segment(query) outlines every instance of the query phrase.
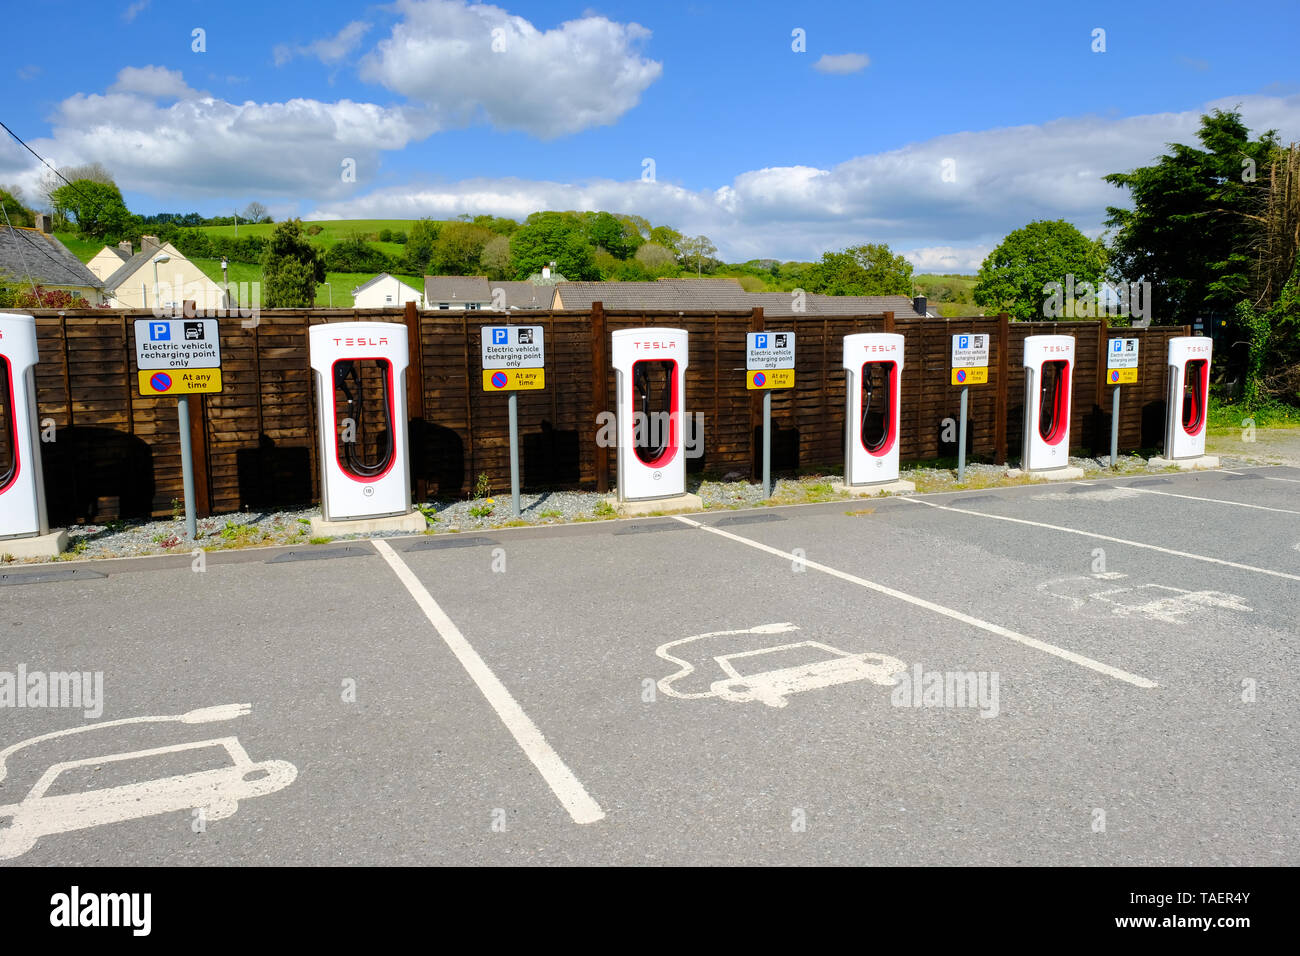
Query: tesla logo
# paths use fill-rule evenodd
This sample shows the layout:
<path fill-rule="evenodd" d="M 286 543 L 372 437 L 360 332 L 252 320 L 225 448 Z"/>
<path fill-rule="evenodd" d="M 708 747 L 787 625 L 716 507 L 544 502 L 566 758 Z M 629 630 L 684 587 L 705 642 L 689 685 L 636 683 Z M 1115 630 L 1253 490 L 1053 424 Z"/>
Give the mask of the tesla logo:
<path fill-rule="evenodd" d="M 654 341 L 650 342 L 633 342 L 634 347 L 638 349 L 675 349 L 678 344 L 674 341 L 665 342 Z"/>
<path fill-rule="evenodd" d="M 358 337 L 334 338 L 333 340 L 336 346 L 342 345 L 347 347 L 360 346 L 370 346 L 387 345 L 389 341 L 385 335 L 377 338 L 365 337 Z"/>
<path fill-rule="evenodd" d="M 895 344 L 888 344 L 886 345 L 864 345 L 863 347 L 864 351 L 869 353 L 880 352 L 896 352 L 899 347 Z"/>

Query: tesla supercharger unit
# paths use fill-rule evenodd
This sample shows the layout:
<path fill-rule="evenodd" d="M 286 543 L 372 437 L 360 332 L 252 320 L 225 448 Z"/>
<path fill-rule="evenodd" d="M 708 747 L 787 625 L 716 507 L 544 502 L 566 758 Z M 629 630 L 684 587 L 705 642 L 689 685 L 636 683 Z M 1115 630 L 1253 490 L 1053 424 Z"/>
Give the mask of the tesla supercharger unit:
<path fill-rule="evenodd" d="M 406 326 L 394 323 L 345 322 L 316 325 L 309 329 L 310 362 L 315 378 L 319 419 L 322 513 L 327 522 L 408 514 L 412 511 L 408 460 L 406 401 L 406 372 L 408 365 L 408 338 Z"/>
<path fill-rule="evenodd" d="M 685 373 L 688 366 L 688 332 L 679 329 L 648 328 L 613 331 L 612 336 L 612 363 L 617 372 L 617 486 L 619 501 L 666 498 L 685 495 L 684 411 L 685 405 Z"/>
<path fill-rule="evenodd" d="M 38 359 L 35 318 L 23 315 L 0 315 L 0 539 L 46 535 L 48 529 L 41 464 L 34 369 Z"/>
<path fill-rule="evenodd" d="M 1174 460 L 1204 457 L 1205 451 L 1207 408 L 1212 342 L 1209 337 L 1174 337 L 1168 342 L 1169 385 L 1165 437 L 1165 457 Z"/>
<path fill-rule="evenodd" d="M 896 482 L 899 475 L 899 437 L 901 378 L 904 362 L 904 336 L 893 333 L 858 333 L 843 337 L 843 366 L 847 372 L 845 483 L 848 487 Z"/>
<path fill-rule="evenodd" d="M 1025 370 L 1025 406 L 1022 451 L 1022 470 L 1027 471 L 1047 471 L 1069 467 L 1071 391 L 1075 344 L 1074 337 L 1065 335 L 1028 336 L 1024 341 L 1023 365 Z"/>

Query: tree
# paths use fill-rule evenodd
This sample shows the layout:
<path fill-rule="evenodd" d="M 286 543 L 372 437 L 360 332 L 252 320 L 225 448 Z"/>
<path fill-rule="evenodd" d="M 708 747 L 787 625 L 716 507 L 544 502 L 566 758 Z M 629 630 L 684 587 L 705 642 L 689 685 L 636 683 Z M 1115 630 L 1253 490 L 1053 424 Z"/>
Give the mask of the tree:
<path fill-rule="evenodd" d="M 826 251 L 821 259 L 808 273 L 807 291 L 831 295 L 911 295 L 912 266 L 900 255 L 894 255 L 886 244 L 866 244 L 848 248 L 840 252 Z"/>
<path fill-rule="evenodd" d="M 11 187 L 7 189 L 0 187 L 0 217 L 0 225 L 8 224 L 17 227 L 32 227 L 34 223 L 34 214 L 23 205 L 20 198 L 22 192 L 16 187 Z"/>
<path fill-rule="evenodd" d="M 643 240 L 635 224 L 606 212 L 598 212 L 588 221 L 586 229 L 588 241 L 597 248 L 602 248 L 620 260 L 624 260 L 632 256 Z"/>
<path fill-rule="evenodd" d="M 648 242 L 638 247 L 633 260 L 640 265 L 648 275 L 655 278 L 676 274 L 678 270 L 678 265 L 673 251 L 666 247 L 653 242 Z"/>
<path fill-rule="evenodd" d="M 594 250 L 588 241 L 581 223 L 571 214 L 547 211 L 531 214 L 523 225 L 511 236 L 511 268 L 516 278 L 521 279 L 537 273 L 554 260 L 558 271 L 568 279 L 593 281 L 599 279 L 600 275 L 595 263 Z"/>
<path fill-rule="evenodd" d="M 510 274 L 511 262 L 510 239 L 504 235 L 497 235 L 486 243 L 481 254 L 480 261 L 489 278 L 496 280 L 506 279 Z"/>
<path fill-rule="evenodd" d="M 114 184 L 114 179 L 107 169 L 97 161 L 92 163 L 74 166 L 63 167 L 55 171 L 47 170 L 43 175 L 40 187 L 42 195 L 50 206 L 58 208 L 53 199 L 53 193 L 60 188 L 78 180 L 88 180 L 104 184 Z"/>
<path fill-rule="evenodd" d="M 1262 204 L 1267 187 L 1263 173 L 1278 146 L 1273 130 L 1254 141 L 1238 113 L 1218 110 L 1201 117 L 1197 136 L 1204 149 L 1174 143 L 1155 165 L 1102 177 L 1109 183 L 1129 191 L 1133 209 L 1108 207 L 1106 224 L 1116 230 L 1111 248 L 1113 268 L 1127 279 L 1150 281 L 1160 320 L 1183 325 L 1207 311 L 1227 312 L 1251 292 L 1251 246 L 1258 228 L 1249 216 Z"/>
<path fill-rule="evenodd" d="M 366 241 L 358 235 L 353 235 L 334 244 L 324 254 L 325 265 L 328 271 L 353 273 L 393 271 L 396 267 L 383 252 Z"/>
<path fill-rule="evenodd" d="M 269 211 L 262 203 L 255 201 L 251 201 L 245 208 L 240 217 L 248 222 L 257 223 L 263 222 L 264 220 L 269 221 Z"/>
<path fill-rule="evenodd" d="M 440 222 L 427 218 L 422 218 L 414 223 L 409 231 L 404 254 L 405 272 L 422 276 L 429 270 L 435 244 L 441 228 Z"/>
<path fill-rule="evenodd" d="M 702 274 L 702 264 L 704 259 L 713 256 L 717 251 L 716 247 L 707 236 L 700 235 L 695 237 L 683 238 L 676 244 L 686 264 L 694 263 L 697 269 L 697 278 Z"/>
<path fill-rule="evenodd" d="M 666 248 L 672 251 L 674 255 L 679 255 L 681 251 L 678 245 L 683 238 L 682 234 L 676 230 L 666 226 L 658 226 L 650 229 L 648 241 Z"/>
<path fill-rule="evenodd" d="M 482 272 L 481 257 L 487 242 L 495 236 L 488 228 L 470 223 L 457 221 L 444 225 L 433 244 L 430 267 L 436 275 L 478 275 Z"/>
<path fill-rule="evenodd" d="M 116 185 L 89 179 L 76 179 L 50 193 L 51 204 L 77 226 L 77 232 L 82 238 L 99 239 L 114 239 L 119 237 L 129 228 L 131 216 Z"/>
<path fill-rule="evenodd" d="M 274 230 L 267 248 L 263 264 L 264 301 L 267 308 L 305 308 L 314 304 L 316 284 L 325 281 L 326 269 L 321 253 L 307 239 L 303 233 L 301 220 L 291 219 L 282 223 Z"/>
<path fill-rule="evenodd" d="M 1101 243 L 1089 240 L 1073 225 L 1063 220 L 1037 220 L 1007 235 L 982 263 L 973 292 L 976 304 L 1005 312 L 1020 320 L 1042 319 L 1045 315 L 1046 286 L 1051 283 L 1067 284 L 1072 274 L 1075 288 L 1086 282 L 1095 287 L 1104 274 L 1106 263 L 1105 249 Z"/>

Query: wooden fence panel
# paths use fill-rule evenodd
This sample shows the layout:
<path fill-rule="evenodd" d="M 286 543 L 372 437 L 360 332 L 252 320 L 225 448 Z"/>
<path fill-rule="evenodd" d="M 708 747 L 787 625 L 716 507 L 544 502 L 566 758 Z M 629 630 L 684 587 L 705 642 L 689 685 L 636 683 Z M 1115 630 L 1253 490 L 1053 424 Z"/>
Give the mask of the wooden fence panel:
<path fill-rule="evenodd" d="M 482 473 L 498 494 L 509 488 L 507 398 L 482 390 L 479 341 L 481 326 L 505 322 L 543 325 L 547 352 L 546 389 L 519 393 L 522 482 L 527 489 L 593 487 L 600 479 L 595 438 L 599 412 L 614 410 L 616 381 L 612 367 L 593 370 L 592 314 L 583 312 L 519 312 L 427 311 L 417 317 L 423 415 L 410 421 L 413 483 L 444 499 L 468 495 Z M 54 424 L 56 440 L 44 446 L 52 522 L 170 514 L 182 492 L 175 402 L 137 394 L 132 322 L 152 315 L 147 311 L 38 312 L 38 339 L 42 359 L 36 373 L 40 417 Z M 954 457 L 960 387 L 952 386 L 949 365 L 952 334 L 990 335 L 990 382 L 970 388 L 968 454 L 993 459 L 1003 432 L 1010 462 L 1018 462 L 1024 406 L 1023 339 L 1030 334 L 1071 334 L 1077 339 L 1071 422 L 1073 453 L 1100 454 L 1108 450 L 1111 389 L 1104 382 L 1105 339 L 1109 336 L 1141 339 L 1140 381 L 1121 390 L 1120 446 L 1153 450 L 1162 443 L 1169 337 L 1187 334 L 1186 328 L 1107 329 L 1101 321 L 1008 323 L 1004 356 L 998 317 L 977 316 L 945 319 L 896 319 L 891 326 L 906 338 L 900 438 L 903 462 Z M 796 387 L 772 394 L 775 470 L 843 468 L 845 385 L 841 345 L 844 334 L 885 331 L 891 323 L 882 315 L 762 317 L 753 311 L 664 313 L 604 312 L 605 336 L 618 328 L 681 327 L 691 334 L 686 411 L 703 414 L 703 455 L 688 460 L 690 470 L 753 475 L 759 447 L 757 395 L 745 390 L 745 335 L 761 321 L 768 331 L 793 330 L 798 337 Z M 207 483 L 214 513 L 303 505 L 319 499 L 319 450 L 306 330 L 314 323 L 344 321 L 405 322 L 403 310 L 265 310 L 257 321 L 221 317 L 224 392 L 206 397 Z M 372 416 L 382 391 L 372 382 L 363 389 L 363 405 Z M 606 481 L 616 478 L 616 451 L 607 458 Z M 607 408 L 595 407 L 603 374 Z"/>

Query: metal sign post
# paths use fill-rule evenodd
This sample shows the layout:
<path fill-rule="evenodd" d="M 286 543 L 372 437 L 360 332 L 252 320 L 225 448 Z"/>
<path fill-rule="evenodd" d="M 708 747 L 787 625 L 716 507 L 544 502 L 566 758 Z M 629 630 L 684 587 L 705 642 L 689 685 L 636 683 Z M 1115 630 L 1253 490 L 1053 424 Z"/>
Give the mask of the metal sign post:
<path fill-rule="evenodd" d="M 987 334 L 961 333 L 952 335 L 951 381 L 953 385 L 961 385 L 958 439 L 958 484 L 964 483 L 967 439 L 968 401 L 969 386 L 973 384 L 986 384 L 988 380 L 990 338 Z"/>
<path fill-rule="evenodd" d="M 762 483 L 764 499 L 772 495 L 771 467 L 771 390 L 778 388 L 793 388 L 795 381 L 795 332 L 752 332 L 747 334 L 746 390 L 764 390 L 763 415 Z"/>
<path fill-rule="evenodd" d="M 1135 338 L 1119 339 L 1109 339 L 1106 380 L 1113 385 L 1112 402 L 1110 466 L 1113 470 L 1117 466 L 1118 448 L 1120 396 L 1121 386 L 1127 384 L 1135 384 L 1138 380 L 1139 358 L 1139 340 Z"/>
<path fill-rule="evenodd" d="M 518 439 L 518 402 L 517 391 L 543 389 L 545 384 L 544 367 L 544 330 L 542 326 L 484 326 L 481 330 L 483 389 L 488 392 L 509 391 L 508 403 L 512 514 L 517 518 L 521 513 Z"/>
<path fill-rule="evenodd" d="M 186 532 L 192 542 L 197 536 L 194 465 L 190 426 L 189 393 L 220 393 L 222 389 L 219 332 L 217 319 L 155 319 L 136 320 L 134 324 L 139 393 L 151 397 L 176 395 L 181 456 Z"/>

